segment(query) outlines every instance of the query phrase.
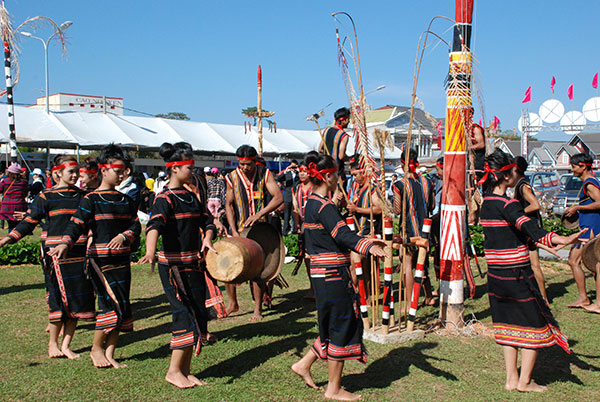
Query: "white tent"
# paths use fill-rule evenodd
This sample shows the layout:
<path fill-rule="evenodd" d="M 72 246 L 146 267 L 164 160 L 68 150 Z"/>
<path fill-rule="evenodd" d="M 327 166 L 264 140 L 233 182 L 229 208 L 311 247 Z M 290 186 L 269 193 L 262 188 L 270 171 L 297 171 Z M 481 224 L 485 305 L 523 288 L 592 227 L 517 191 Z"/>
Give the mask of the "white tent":
<path fill-rule="evenodd" d="M 242 144 L 247 144 L 257 147 L 258 132 L 254 126 L 246 133 L 244 126 L 175 120 L 152 117 L 120 116 L 108 113 L 62 112 L 51 112 L 47 115 L 45 110 L 16 106 L 15 113 L 17 144 L 36 147 L 95 149 L 112 142 L 130 148 L 135 147 L 151 149 L 158 149 L 163 142 L 172 142 L 185 141 L 191 144 L 195 151 L 206 154 L 234 154 L 236 149 Z M 263 128 L 263 147 L 265 155 L 300 155 L 317 149 L 321 138 L 317 130 L 296 130 L 280 129 L 276 132 Z M 9 138 L 8 125 L 8 105 L 0 105 L 0 143 L 7 143 Z M 386 158 L 399 159 L 400 152 L 396 147 L 393 151 L 386 151 Z M 347 154 L 353 154 L 354 141 L 348 141 Z"/>

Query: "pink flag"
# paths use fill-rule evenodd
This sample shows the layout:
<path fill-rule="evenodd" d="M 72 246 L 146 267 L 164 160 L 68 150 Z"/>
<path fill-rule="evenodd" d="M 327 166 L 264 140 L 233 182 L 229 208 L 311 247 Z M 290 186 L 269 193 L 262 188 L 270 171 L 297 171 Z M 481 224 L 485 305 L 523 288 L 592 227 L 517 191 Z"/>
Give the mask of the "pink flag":
<path fill-rule="evenodd" d="M 525 96 L 523 100 L 522 99 L 522 103 L 526 103 L 531 101 L 531 86 L 529 86 L 525 93 Z"/>
<path fill-rule="evenodd" d="M 496 116 L 494 116 L 494 130 L 497 130 L 498 126 L 499 126 L 500 122 L 499 118 Z"/>
<path fill-rule="evenodd" d="M 598 88 L 598 71 L 594 76 L 592 82 L 592 87 L 596 89 Z"/>
<path fill-rule="evenodd" d="M 573 82 L 568 88 L 568 96 L 570 100 L 573 100 L 573 86 L 574 88 Z"/>
<path fill-rule="evenodd" d="M 556 81 L 554 76 L 553 76 L 551 81 L 551 85 L 550 83 L 552 93 L 554 94 L 554 88 Z"/>
<path fill-rule="evenodd" d="M 482 120 L 480 117 L 479 121 L 478 125 L 479 123 L 479 126 L 482 126 Z"/>
<path fill-rule="evenodd" d="M 443 132 L 442 123 L 441 119 L 436 125 L 436 128 L 439 136 L 442 136 Z"/>

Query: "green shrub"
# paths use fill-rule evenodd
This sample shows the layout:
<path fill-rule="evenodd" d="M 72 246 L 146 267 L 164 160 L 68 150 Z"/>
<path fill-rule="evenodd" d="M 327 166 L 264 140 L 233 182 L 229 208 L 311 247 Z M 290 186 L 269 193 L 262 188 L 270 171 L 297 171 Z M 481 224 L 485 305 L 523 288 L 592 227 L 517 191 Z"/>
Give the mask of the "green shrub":
<path fill-rule="evenodd" d="M 30 242 L 32 241 L 22 241 L 12 244 L 8 244 L 1 248 L 0 249 L 0 265 L 36 264 L 39 264 L 40 260 L 40 242 L 38 241 Z"/>
<path fill-rule="evenodd" d="M 555 232 L 559 235 L 564 236 L 568 236 L 578 231 L 578 229 L 567 229 L 562 226 L 560 219 L 552 218 L 554 219 L 543 219 L 543 228 L 547 231 Z"/>
<path fill-rule="evenodd" d="M 300 250 L 299 251 L 298 235 L 292 234 L 283 237 L 284 243 L 287 249 L 287 255 L 292 256 L 296 256 L 298 255 Z"/>

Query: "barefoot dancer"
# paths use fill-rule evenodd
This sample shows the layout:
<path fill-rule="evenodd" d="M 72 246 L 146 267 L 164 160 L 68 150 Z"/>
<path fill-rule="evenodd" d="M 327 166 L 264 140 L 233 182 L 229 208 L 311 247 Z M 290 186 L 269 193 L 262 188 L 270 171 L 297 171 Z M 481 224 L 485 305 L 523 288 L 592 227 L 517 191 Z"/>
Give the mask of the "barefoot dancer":
<path fill-rule="evenodd" d="M 155 258 L 158 236 L 162 235 L 162 248 L 159 254 L 159 272 L 164 290 L 171 305 L 173 318 L 171 343 L 170 347 L 172 351 L 169 369 L 165 377 L 166 381 L 180 388 L 188 388 L 206 384 L 189 373 L 194 346 L 196 346 L 196 354 L 200 353 L 203 337 L 207 337 L 207 312 L 205 306 L 205 276 L 199 265 L 199 249 L 200 230 L 204 230 L 204 238 L 200 252 L 207 248 L 212 250 L 212 240 L 216 231 L 212 217 L 200 203 L 196 195 L 183 186 L 192 184 L 194 163 L 193 152 L 190 144 L 181 142 L 173 145 L 164 142 L 160 149 L 160 155 L 165 160 L 167 173 L 170 177 L 168 185 L 156 198 L 151 209 L 150 218 L 147 228 L 147 238 L 146 255 L 142 258 L 141 263 L 153 263 Z"/>
<path fill-rule="evenodd" d="M 84 192 L 75 186 L 79 173 L 79 167 L 74 156 L 58 155 L 54 159 L 52 170 L 58 179 L 58 186 L 42 191 L 35 199 L 24 218 L 7 236 L 0 239 L 0 247 L 15 242 L 32 233 L 38 224 L 44 226 L 41 237 L 44 262 L 43 266 L 49 315 L 49 330 L 50 336 L 48 352 L 50 357 L 60 357 L 65 356 L 71 359 L 80 357 L 72 351 L 70 346 L 76 327 L 78 319 L 93 320 L 95 316 L 93 287 L 85 272 L 85 260 L 87 235 L 82 235 L 64 259 L 56 259 L 46 255 L 47 249 L 60 243 L 64 229 L 77 209 Z M 59 347 L 59 337 L 63 329 L 63 340 Z"/>
<path fill-rule="evenodd" d="M 588 154 L 580 153 L 572 156 L 570 161 L 571 167 L 574 177 L 580 178 L 583 182 L 579 195 L 579 202 L 565 211 L 565 216 L 570 216 L 576 213 L 579 215 L 579 225 L 580 229 L 589 228 L 588 232 L 581 237 L 591 239 L 600 233 L 600 182 L 595 176 L 592 171 L 593 157 Z M 594 312 L 600 313 L 600 301 L 598 301 L 600 289 L 600 279 L 597 273 L 596 278 L 597 301 L 591 306 L 589 297 L 588 299 L 585 283 L 585 274 L 581 267 L 582 249 L 579 245 L 574 245 L 570 251 L 568 262 L 572 270 L 578 291 L 578 298 L 567 307 L 577 308 L 581 307 Z"/>
<path fill-rule="evenodd" d="M 334 160 L 329 156 L 320 155 L 316 156 L 311 155 L 306 158 L 313 189 L 305 208 L 305 234 L 307 253 L 311 256 L 310 273 L 315 290 L 319 329 L 319 336 L 307 354 L 299 361 L 292 366 L 292 370 L 302 378 L 308 386 L 317 389 L 310 372 L 311 366 L 318 358 L 327 361 L 328 366 L 329 380 L 325 397 L 340 400 L 353 400 L 360 399 L 359 395 L 353 394 L 341 388 L 341 378 L 344 361 L 353 359 L 365 363 L 367 358 L 366 350 L 362 342 L 363 324 L 358 314 L 358 296 L 352 284 L 349 270 L 350 262 L 350 249 L 362 255 L 371 255 L 383 257 L 385 253 L 377 244 L 384 244 L 382 240 L 364 238 L 352 232 L 345 224 L 337 208 L 328 198 L 329 191 L 334 192 L 338 184 L 337 167 Z"/>
<path fill-rule="evenodd" d="M 543 299 L 531 268 L 528 246 L 528 238 L 549 247 L 574 243 L 583 232 L 567 237 L 547 232 L 538 226 L 536 222 L 525 215 L 522 207 L 519 202 L 506 196 L 506 189 L 515 185 L 517 177 L 513 169 L 515 165 L 505 153 L 498 149 L 486 158 L 485 173 L 479 184 L 483 184 L 485 194 L 480 217 L 485 237 L 484 246 L 488 267 L 488 291 L 492 318 L 496 342 L 502 345 L 506 367 L 506 390 L 533 391 L 540 392 L 547 388 L 537 384 L 530 378 L 539 349 L 557 344 L 570 354 L 567 338 L 560 331 L 546 301 Z M 522 362 L 520 376 L 517 369 L 517 360 L 518 348 L 522 348 Z"/>
<path fill-rule="evenodd" d="M 239 163 L 238 168 L 226 176 L 227 187 L 226 194 L 226 214 L 232 236 L 238 236 L 243 228 L 251 226 L 260 221 L 265 221 L 271 212 L 277 209 L 283 202 L 281 192 L 270 171 L 264 167 L 257 165 L 257 154 L 256 149 L 248 145 L 241 145 L 236 152 Z M 258 321 L 262 319 L 262 305 L 264 286 L 251 281 L 254 298 L 254 312 L 251 321 Z M 226 287 L 229 298 L 227 310 L 228 315 L 238 310 L 237 293 L 236 286 L 227 283 Z M 269 194 L 272 199 L 266 203 Z"/>
<path fill-rule="evenodd" d="M 312 184 L 308 175 L 308 169 L 305 162 L 301 161 L 299 165 L 299 170 L 298 175 L 299 181 L 293 190 L 293 213 L 296 229 L 298 230 L 299 244 L 301 249 L 298 258 L 303 258 L 306 268 L 310 283 L 310 259 L 305 250 L 304 232 L 303 223 L 304 225 L 305 208 L 308 198 L 312 191 Z M 303 297 L 306 299 L 314 300 L 314 290 L 311 281 L 309 292 Z M 298 261 L 298 268 L 302 262 Z"/>
<path fill-rule="evenodd" d="M 116 191 L 115 187 L 122 181 L 125 167 L 123 160 L 124 156 L 120 147 L 111 144 L 102 149 L 98 157 L 98 164 L 102 177 L 101 185 L 82 199 L 78 209 L 65 229 L 61 244 L 50 250 L 49 254 L 63 259 L 67 251 L 83 233 L 92 232 L 92 240 L 88 248 L 88 268 L 98 300 L 98 305 L 94 338 L 90 356 L 96 367 L 125 367 L 113 358 L 120 331 L 133 331 L 133 319 L 130 301 L 131 271 L 130 266 L 130 246 L 139 235 L 141 228 L 137 216 L 137 207 L 131 198 Z"/>

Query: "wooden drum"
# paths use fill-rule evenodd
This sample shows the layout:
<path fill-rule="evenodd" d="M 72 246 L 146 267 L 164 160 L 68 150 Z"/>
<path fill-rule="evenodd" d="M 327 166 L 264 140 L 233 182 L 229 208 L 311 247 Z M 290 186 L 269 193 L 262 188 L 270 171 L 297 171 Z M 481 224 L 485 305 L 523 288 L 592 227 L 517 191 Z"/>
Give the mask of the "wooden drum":
<path fill-rule="evenodd" d="M 236 284 L 255 279 L 260 274 L 265 262 L 265 257 L 263 249 L 257 242 L 249 238 L 239 237 L 232 237 L 219 240 L 214 244 L 214 248 L 218 251 L 218 255 L 211 251 L 207 252 L 206 261 L 207 270 L 215 280 L 223 282 Z"/>
<path fill-rule="evenodd" d="M 246 228 L 241 232 L 241 236 L 255 241 L 261 246 L 264 253 L 264 267 L 258 276 L 254 280 L 265 283 L 273 279 L 279 275 L 284 264 L 285 254 L 285 248 L 282 235 L 275 227 L 268 223 L 264 222 L 259 222 L 252 226 Z"/>
<path fill-rule="evenodd" d="M 584 266 L 593 273 L 596 272 L 596 265 L 600 260 L 600 237 L 597 237 L 590 240 L 583 245 L 582 254 L 582 261 Z"/>

